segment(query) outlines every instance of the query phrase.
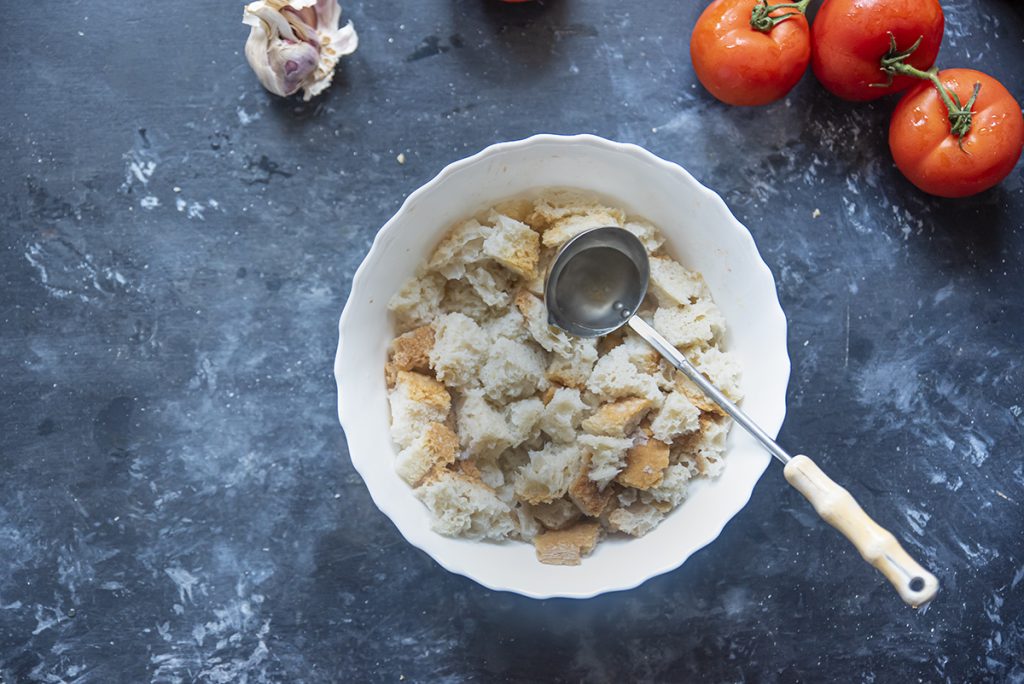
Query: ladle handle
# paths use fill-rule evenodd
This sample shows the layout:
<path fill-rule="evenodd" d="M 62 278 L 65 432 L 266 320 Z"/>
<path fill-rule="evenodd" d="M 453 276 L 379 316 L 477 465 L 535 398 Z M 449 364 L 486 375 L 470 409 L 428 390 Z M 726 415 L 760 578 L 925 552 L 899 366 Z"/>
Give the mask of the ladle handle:
<path fill-rule="evenodd" d="M 821 518 L 838 530 L 855 546 L 863 558 L 882 573 L 895 588 L 904 602 L 915 608 L 931 600 L 937 592 L 939 580 L 911 557 L 890 532 L 879 525 L 867 514 L 848 491 L 831 479 L 806 455 L 796 455 L 785 465 L 784 474 L 788 482 L 810 502 Z"/>
<path fill-rule="evenodd" d="M 739 408 L 711 383 L 670 343 L 655 329 L 638 316 L 633 316 L 629 321 L 629 326 L 648 342 L 678 369 L 700 387 L 703 392 L 720 406 L 779 460 L 785 464 L 784 474 L 788 482 L 804 495 L 823 519 L 838 530 L 852 542 L 865 560 L 881 572 L 890 582 L 908 605 L 917 607 L 931 600 L 937 592 L 938 584 L 936 577 L 921 566 L 905 551 L 892 534 L 873 521 L 863 510 L 848 491 L 833 481 L 808 457 L 800 455 L 792 457 Z"/>

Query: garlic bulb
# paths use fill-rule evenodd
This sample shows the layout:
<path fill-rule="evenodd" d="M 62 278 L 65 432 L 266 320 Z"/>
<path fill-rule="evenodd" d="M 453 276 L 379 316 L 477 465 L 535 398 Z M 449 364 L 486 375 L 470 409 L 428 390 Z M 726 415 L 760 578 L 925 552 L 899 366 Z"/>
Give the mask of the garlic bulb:
<path fill-rule="evenodd" d="M 306 101 L 319 94 L 330 85 L 338 59 L 355 51 L 358 45 L 358 37 L 351 22 L 339 29 L 341 8 L 337 0 L 257 0 L 244 7 L 243 23 L 252 27 L 245 48 L 246 58 L 262 85 L 272 93 L 282 96 L 290 96 L 301 88 Z"/>

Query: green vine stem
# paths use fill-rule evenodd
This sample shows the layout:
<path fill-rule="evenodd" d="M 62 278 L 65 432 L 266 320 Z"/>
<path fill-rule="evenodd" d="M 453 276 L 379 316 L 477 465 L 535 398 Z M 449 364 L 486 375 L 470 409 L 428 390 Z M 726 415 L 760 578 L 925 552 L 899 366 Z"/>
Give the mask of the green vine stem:
<path fill-rule="evenodd" d="M 753 8 L 750 21 L 751 26 L 756 30 L 766 33 L 770 32 L 777 24 L 804 13 L 811 0 L 800 0 L 796 2 L 769 5 L 767 0 L 760 0 Z M 792 9 L 796 11 L 773 17 L 770 13 L 782 9 Z"/>
<path fill-rule="evenodd" d="M 958 136 L 959 147 L 963 150 L 963 138 L 971 130 L 973 114 L 972 108 L 980 92 L 981 84 L 975 83 L 972 94 L 967 103 L 963 104 L 957 94 L 948 90 L 938 77 L 939 69 L 934 66 L 926 71 L 920 70 L 904 62 L 919 46 L 924 36 L 920 37 L 910 48 L 902 51 L 898 49 L 895 38 L 890 31 L 890 47 L 888 52 L 880 61 L 882 71 L 888 75 L 887 83 L 871 84 L 877 87 L 888 87 L 892 85 L 893 79 L 896 75 L 903 75 L 931 82 L 948 110 L 951 134 Z"/>

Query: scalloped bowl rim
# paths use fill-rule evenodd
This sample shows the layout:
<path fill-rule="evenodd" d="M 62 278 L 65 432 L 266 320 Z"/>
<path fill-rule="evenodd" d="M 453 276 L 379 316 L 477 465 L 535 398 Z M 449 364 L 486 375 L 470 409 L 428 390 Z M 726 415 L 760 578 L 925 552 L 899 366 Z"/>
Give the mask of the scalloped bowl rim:
<path fill-rule="evenodd" d="M 612 141 L 590 134 L 570 135 L 537 134 L 520 140 L 493 144 L 474 154 L 447 165 L 433 178 L 409 195 L 398 210 L 378 232 L 369 250 L 354 275 L 350 292 L 339 321 L 339 339 L 334 367 L 338 396 L 338 416 L 348 441 L 351 462 L 366 484 L 373 502 L 392 522 L 408 542 L 426 553 L 448 571 L 467 577 L 491 590 L 511 592 L 537 599 L 557 598 L 588 598 L 605 593 L 633 589 L 651 578 L 677 569 L 694 553 L 714 541 L 721 533 L 725 526 L 749 501 L 754 487 L 772 459 L 765 451 L 759 468 L 752 469 L 748 483 L 731 498 L 738 506 L 722 518 L 721 524 L 705 527 L 699 541 L 670 561 L 608 579 L 603 585 L 587 588 L 546 591 L 519 587 L 512 583 L 495 581 L 466 568 L 456 560 L 438 552 L 436 542 L 443 537 L 429 530 L 426 534 L 402 525 L 399 504 L 374 490 L 370 459 L 380 455 L 357 454 L 351 447 L 350 430 L 358 430 L 358 402 L 344 402 L 343 397 L 345 384 L 342 373 L 347 324 L 352 316 L 354 298 L 360 293 L 384 243 L 389 240 L 403 216 L 411 212 L 421 198 L 433 192 L 453 174 L 480 163 L 497 154 L 533 146 L 553 143 L 598 147 L 639 158 L 666 173 L 673 174 L 705 196 L 717 209 L 723 222 L 743 237 L 749 252 L 749 264 L 772 290 L 774 305 L 764 312 L 771 324 L 765 328 L 765 338 L 781 343 L 781 355 L 773 359 L 777 377 L 773 388 L 778 396 L 772 407 L 774 411 L 764 411 L 758 420 L 762 428 L 772 436 L 777 434 L 785 418 L 787 389 L 791 367 L 786 344 L 787 322 L 779 301 L 774 276 L 762 258 L 748 229 L 737 220 L 719 195 L 699 182 L 679 164 L 661 158 L 637 145 Z"/>

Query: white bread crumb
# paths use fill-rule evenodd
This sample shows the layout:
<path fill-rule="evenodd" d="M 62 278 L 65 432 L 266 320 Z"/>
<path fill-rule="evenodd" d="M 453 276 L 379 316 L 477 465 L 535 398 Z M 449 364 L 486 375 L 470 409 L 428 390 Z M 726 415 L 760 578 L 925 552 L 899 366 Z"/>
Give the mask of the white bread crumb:
<path fill-rule="evenodd" d="M 511 307 L 501 315 L 490 319 L 482 326 L 489 339 L 494 340 L 505 338 L 520 343 L 525 342 L 530 338 L 525 326 L 525 321 L 518 309 Z"/>
<path fill-rule="evenodd" d="M 679 464 L 672 464 L 667 466 L 663 472 L 661 482 L 640 493 L 640 499 L 645 503 L 657 502 L 669 504 L 673 508 L 678 506 L 685 498 L 691 477 L 691 473 L 686 466 Z"/>
<path fill-rule="evenodd" d="M 479 378 L 488 397 L 495 402 L 502 402 L 527 396 L 546 386 L 544 357 L 542 352 L 531 344 L 515 342 L 503 337 L 493 342 L 489 348 L 487 361 L 479 371 Z"/>
<path fill-rule="evenodd" d="M 481 259 L 483 244 L 491 229 L 474 219 L 470 219 L 460 224 L 447 233 L 435 249 L 428 263 L 428 269 L 439 273 L 449 280 L 454 280 L 463 277 L 466 271 L 466 265 L 474 263 Z"/>
<path fill-rule="evenodd" d="M 415 372 L 401 371 L 397 375 L 395 388 L 388 394 L 391 412 L 392 436 L 395 442 L 404 449 L 410 446 L 418 435 L 424 431 L 429 423 L 445 423 L 451 407 L 451 397 L 443 385 L 432 378 Z"/>
<path fill-rule="evenodd" d="M 511 280 L 507 272 L 503 270 L 490 265 L 477 264 L 467 268 L 464 278 L 472 287 L 483 303 L 492 308 L 501 308 L 507 306 L 510 301 Z"/>
<path fill-rule="evenodd" d="M 440 306 L 439 314 L 450 313 L 460 313 L 468 316 L 478 321 L 486 319 L 492 315 L 491 307 L 482 300 L 474 287 L 466 280 L 451 280 L 446 284 Z"/>
<path fill-rule="evenodd" d="M 658 231 L 654 225 L 643 219 L 635 218 L 631 218 L 624 224 L 623 228 L 631 233 L 639 239 L 649 254 L 656 252 L 664 243 L 664 238 Z"/>
<path fill-rule="evenodd" d="M 540 252 L 540 237 L 529 226 L 510 217 L 499 214 L 493 214 L 494 230 L 483 242 L 483 253 L 520 277 L 528 279 L 533 277 L 537 269 Z"/>
<path fill-rule="evenodd" d="M 427 507 L 433 515 L 431 526 L 436 532 L 448 536 L 459 536 L 471 539 L 503 539 L 508 537 L 515 528 L 510 508 L 504 503 L 485 485 L 460 474 L 444 471 L 414 490 L 417 496 Z"/>
<path fill-rule="evenodd" d="M 720 390 L 730 399 L 735 402 L 741 401 L 743 395 L 741 384 L 741 369 L 739 364 L 730 353 L 721 351 L 715 346 L 699 351 L 689 357 L 692 363 Z"/>
<path fill-rule="evenodd" d="M 529 452 L 530 462 L 517 473 L 515 485 L 517 498 L 532 504 L 546 503 L 564 496 L 581 465 L 581 452 L 579 447 L 573 444 L 564 445 L 549 443 L 540 450 Z"/>
<path fill-rule="evenodd" d="M 397 293 L 389 301 L 388 308 L 394 315 L 400 331 L 404 331 L 431 323 L 438 316 L 441 300 L 444 294 L 445 278 L 435 274 L 429 274 L 408 279 Z"/>
<path fill-rule="evenodd" d="M 525 541 L 531 541 L 539 534 L 544 531 L 543 527 L 533 516 L 530 512 L 529 504 L 517 503 L 511 507 L 513 518 L 519 538 Z"/>
<path fill-rule="evenodd" d="M 462 448 L 467 456 L 498 454 L 512 445 L 512 436 L 505 419 L 504 414 L 489 403 L 480 389 L 465 390 L 457 406 L 456 415 L 457 430 Z"/>
<path fill-rule="evenodd" d="M 434 325 L 435 341 L 429 355 L 431 367 L 435 372 L 438 379 L 451 387 L 467 387 L 479 384 L 480 369 L 487 355 L 489 340 L 478 324 L 472 318 L 460 313 L 451 313 L 441 316 Z"/>
<path fill-rule="evenodd" d="M 598 356 L 596 346 L 596 340 L 592 338 L 579 338 L 571 340 L 570 354 L 565 356 L 554 354 L 551 358 L 546 372 L 547 380 L 568 387 L 584 387 L 591 374 Z"/>
<path fill-rule="evenodd" d="M 592 229 L 613 226 L 622 227 L 622 217 L 621 212 L 600 209 L 584 214 L 573 214 L 553 221 L 543 233 L 542 242 L 545 247 L 557 249 L 577 235 Z"/>
<path fill-rule="evenodd" d="M 717 308 L 711 300 L 703 298 L 691 304 L 683 306 L 660 307 L 654 312 L 653 325 L 672 345 L 680 348 L 709 343 L 724 333 L 725 325 L 724 320 Z"/>
<path fill-rule="evenodd" d="M 550 530 L 562 529 L 570 525 L 581 517 L 581 512 L 572 501 L 566 498 L 561 498 L 547 503 L 530 506 L 530 510 L 534 518 L 538 520 L 544 527 Z"/>
<path fill-rule="evenodd" d="M 659 306 L 684 306 L 702 297 L 708 296 L 707 288 L 702 278 L 699 274 L 689 271 L 678 263 L 667 257 L 655 257 L 650 260 L 650 289 L 657 299 Z"/>
<path fill-rule="evenodd" d="M 670 444 L 678 437 L 698 430 L 700 426 L 699 421 L 701 413 L 699 409 L 693 405 L 683 392 L 674 391 L 665 398 L 664 404 L 655 416 L 651 423 L 651 429 L 653 436 L 657 439 Z"/>
<path fill-rule="evenodd" d="M 614 479 L 625 466 L 626 453 L 633 445 L 633 439 L 612 437 L 601 435 L 581 434 L 576 441 L 590 456 L 590 467 L 588 476 L 602 490 Z"/>
<path fill-rule="evenodd" d="M 531 397 L 508 404 L 506 411 L 506 422 L 509 428 L 511 447 L 514 448 L 538 438 L 540 430 L 540 423 L 545 411 L 545 406 L 539 398 Z"/>
<path fill-rule="evenodd" d="M 604 398 L 641 397 L 649 400 L 656 406 L 661 404 L 663 397 L 656 378 L 651 375 L 640 372 L 630 360 L 630 350 L 621 344 L 597 360 L 587 384 L 587 391 Z"/>
<path fill-rule="evenodd" d="M 432 422 L 427 424 L 422 433 L 416 436 L 410 445 L 399 453 L 395 463 L 396 472 L 409 484 L 415 486 L 435 467 L 452 464 L 455 460 L 459 447 L 458 437 L 452 430 L 442 423 Z"/>
<path fill-rule="evenodd" d="M 664 517 L 663 513 L 651 504 L 637 502 L 627 507 L 615 509 L 608 516 L 608 520 L 610 529 L 628 534 L 635 537 L 643 536 L 655 527 Z"/>
<path fill-rule="evenodd" d="M 554 221 L 574 215 L 583 215 L 601 212 L 611 213 L 617 218 L 620 226 L 625 217 L 621 211 L 604 206 L 596 200 L 592 195 L 574 190 L 556 189 L 543 192 L 535 201 L 533 211 L 527 218 L 527 223 L 539 230 L 544 230 Z"/>
<path fill-rule="evenodd" d="M 538 298 L 526 291 L 520 291 L 515 298 L 515 304 L 525 319 L 528 331 L 535 341 L 544 349 L 549 352 L 554 352 L 563 356 L 571 355 L 571 344 L 567 334 L 549 325 L 547 313 L 544 303 Z"/>
<path fill-rule="evenodd" d="M 581 398 L 580 390 L 572 388 L 559 388 L 554 391 L 551 399 L 547 403 L 539 424 L 541 429 L 555 442 L 570 443 L 576 439 L 578 427 L 587 408 Z"/>

